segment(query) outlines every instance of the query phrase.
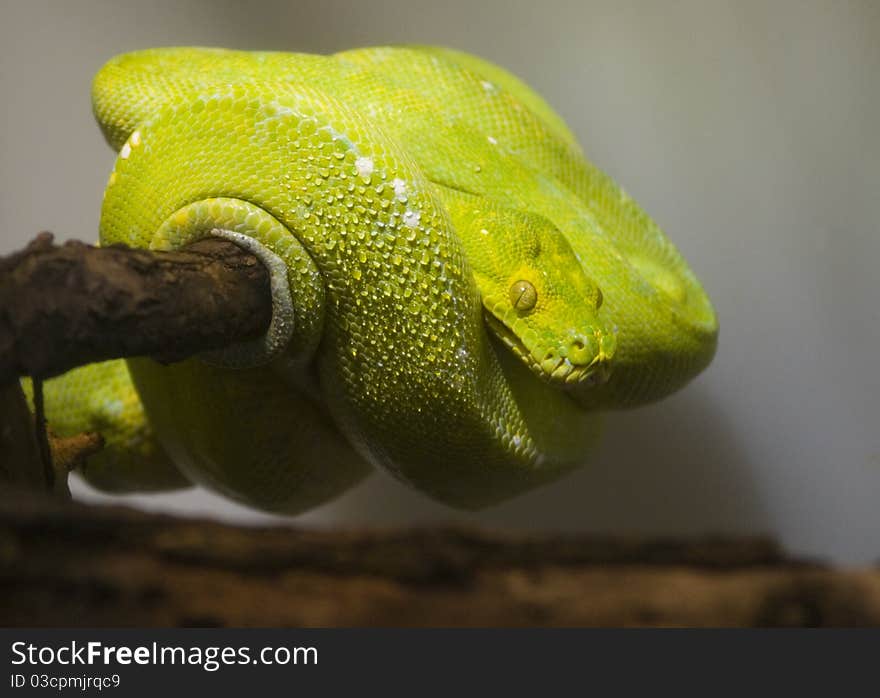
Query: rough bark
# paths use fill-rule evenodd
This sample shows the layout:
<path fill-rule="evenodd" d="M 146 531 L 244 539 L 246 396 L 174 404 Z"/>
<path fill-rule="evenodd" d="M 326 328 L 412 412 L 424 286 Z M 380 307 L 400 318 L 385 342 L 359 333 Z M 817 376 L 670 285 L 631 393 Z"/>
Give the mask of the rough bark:
<path fill-rule="evenodd" d="M 52 235 L 44 232 L 23 251 L 0 259 L 0 385 L 8 384 L 23 375 L 47 378 L 83 364 L 121 357 L 146 355 L 169 362 L 261 334 L 268 326 L 272 311 L 268 274 L 257 258 L 226 240 L 208 238 L 176 252 L 154 252 L 117 246 L 98 248 L 72 241 L 60 246 L 52 244 Z"/>
<path fill-rule="evenodd" d="M 52 490 L 52 483 L 47 481 L 33 416 L 29 412 L 24 395 L 17 382 L 6 385 L 0 384 L 0 483 L 46 491 Z"/>
<path fill-rule="evenodd" d="M 786 558 L 773 544 L 761 539 L 707 540 L 686 542 L 601 538 L 586 536 L 511 536 L 460 529 L 316 532 L 287 527 L 244 529 L 207 521 L 173 519 L 116 508 L 86 507 L 23 493 L 0 496 L 0 613 L 5 625 L 71 626 L 362 626 L 844 626 L 880 624 L 880 569 L 841 571 Z"/>

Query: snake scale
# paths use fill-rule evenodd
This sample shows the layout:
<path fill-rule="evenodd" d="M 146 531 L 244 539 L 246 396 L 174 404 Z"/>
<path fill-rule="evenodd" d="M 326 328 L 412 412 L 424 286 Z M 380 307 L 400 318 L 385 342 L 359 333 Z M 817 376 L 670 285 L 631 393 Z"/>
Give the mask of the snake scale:
<path fill-rule="evenodd" d="M 571 132 L 541 97 L 505 70 L 472 55 L 435 47 L 380 47 L 326 56 L 197 48 L 151 49 L 109 60 L 93 81 L 93 105 L 100 127 L 118 155 L 104 195 L 100 244 L 120 243 L 157 250 L 178 248 L 207 235 L 222 236 L 254 252 L 271 272 L 274 316 L 266 336 L 166 367 L 143 357 L 82 367 L 46 384 L 47 416 L 56 431 L 102 430 L 109 444 L 82 473 L 94 485 L 107 490 L 162 489 L 198 482 L 256 508 L 293 514 L 331 499 L 380 465 L 434 499 L 462 508 L 481 508 L 557 478 L 587 460 L 598 435 L 601 411 L 648 403 L 681 388 L 710 362 L 716 347 L 717 318 L 698 280 L 661 230 L 623 190 L 586 159 Z"/>

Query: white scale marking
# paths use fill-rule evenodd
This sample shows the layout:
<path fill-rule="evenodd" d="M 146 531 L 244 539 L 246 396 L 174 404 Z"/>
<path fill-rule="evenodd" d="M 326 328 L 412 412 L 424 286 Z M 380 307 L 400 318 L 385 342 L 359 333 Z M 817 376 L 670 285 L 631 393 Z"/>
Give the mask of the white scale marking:
<path fill-rule="evenodd" d="M 412 228 L 419 226 L 421 213 L 417 211 L 409 211 L 409 210 L 404 213 L 403 220 L 405 226 Z"/>
<path fill-rule="evenodd" d="M 365 177 L 371 175 L 374 170 L 374 164 L 371 158 L 362 156 L 357 158 L 355 161 L 355 168 L 359 176 Z"/>
<path fill-rule="evenodd" d="M 396 178 L 392 181 L 392 185 L 396 199 L 399 201 L 404 201 L 407 197 L 407 189 L 406 182 L 400 178 Z"/>

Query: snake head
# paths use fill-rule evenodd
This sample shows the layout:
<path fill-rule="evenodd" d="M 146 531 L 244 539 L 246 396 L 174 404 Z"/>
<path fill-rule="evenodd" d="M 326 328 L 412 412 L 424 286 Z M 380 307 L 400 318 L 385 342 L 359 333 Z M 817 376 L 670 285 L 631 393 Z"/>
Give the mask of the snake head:
<path fill-rule="evenodd" d="M 580 261 L 561 232 L 547 219 L 537 215 L 500 207 L 483 201 L 471 204 L 465 215 L 453 208 L 453 217 L 481 294 L 486 322 L 493 334 L 543 380 L 564 387 L 605 383 L 609 378 L 617 343 L 617 330 L 607 325 L 601 317 L 602 291 L 586 273 Z"/>

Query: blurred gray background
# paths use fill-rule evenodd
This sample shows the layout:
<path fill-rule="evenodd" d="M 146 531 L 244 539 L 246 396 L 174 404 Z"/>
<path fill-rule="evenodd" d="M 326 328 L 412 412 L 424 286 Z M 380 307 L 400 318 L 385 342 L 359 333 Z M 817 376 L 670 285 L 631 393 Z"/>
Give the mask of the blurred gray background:
<path fill-rule="evenodd" d="M 880 559 L 880 293 L 877 276 L 880 271 L 880 139 L 880 2 L 633 2 L 344 0 L 272 1 L 143 0 L 139 2 L 0 0 L 0 254 L 20 247 L 39 230 L 50 229 L 62 237 L 95 239 L 102 191 L 114 158 L 91 120 L 89 81 L 103 62 L 118 52 L 158 45 L 200 45 L 323 52 L 363 45 L 410 42 L 440 43 L 481 54 L 511 69 L 546 96 L 578 134 L 588 155 L 616 178 L 658 220 L 690 262 L 716 303 L 722 326 L 719 353 L 710 369 L 680 394 L 646 409 L 610 415 L 601 451 L 591 464 L 562 482 L 477 515 L 459 514 L 410 491 L 382 474 L 330 504 L 294 520 L 310 526 L 460 521 L 504 528 L 574 530 L 660 535 L 768 532 L 793 551 L 851 564 Z M 140 506 L 253 522 L 271 520 L 201 491 L 132 500 Z M 80 484 L 77 496 L 96 498 Z"/>

